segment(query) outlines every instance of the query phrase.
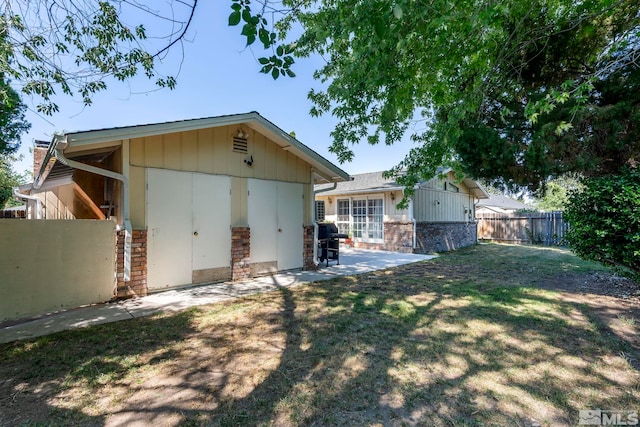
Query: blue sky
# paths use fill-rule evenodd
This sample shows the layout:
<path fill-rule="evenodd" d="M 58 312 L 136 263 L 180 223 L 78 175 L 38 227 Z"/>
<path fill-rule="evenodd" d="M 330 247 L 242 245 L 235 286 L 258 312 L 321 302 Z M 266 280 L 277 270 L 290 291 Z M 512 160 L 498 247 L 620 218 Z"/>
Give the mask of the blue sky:
<path fill-rule="evenodd" d="M 157 90 L 146 78 L 137 78 L 128 82 L 110 82 L 107 91 L 95 96 L 93 105 L 85 108 L 82 103 L 62 95 L 56 98 L 61 112 L 50 117 L 34 113 L 34 101 L 24 98 L 30 109 L 26 119 L 33 124 L 31 130 L 23 137 L 20 152 L 26 158 L 13 168 L 19 172 L 31 168 L 32 157 L 29 151 L 35 139 L 50 140 L 54 132 L 84 130 L 169 121 L 256 111 L 287 132 L 294 131 L 299 140 L 325 157 L 338 164 L 334 155 L 328 152 L 331 131 L 336 122 L 331 116 L 313 118 L 308 115 L 311 104 L 307 99 L 307 93 L 312 87 L 319 88 L 320 84 L 312 79 L 312 73 L 322 62 L 322 58 L 301 59 L 294 65 L 297 78 L 281 78 L 275 81 L 269 76 L 258 72 L 260 67 L 255 58 L 264 54 L 259 46 L 252 51 L 244 48 L 244 37 L 240 36 L 240 27 L 227 27 L 230 0 L 200 2 L 191 28 L 182 49 L 176 48 L 163 63 L 162 70 L 168 74 L 174 74 L 182 61 L 177 88 Z M 353 162 L 340 165 L 347 172 L 354 174 L 388 169 L 402 160 L 412 146 L 407 138 L 394 146 L 360 144 L 355 147 L 355 158 Z"/>

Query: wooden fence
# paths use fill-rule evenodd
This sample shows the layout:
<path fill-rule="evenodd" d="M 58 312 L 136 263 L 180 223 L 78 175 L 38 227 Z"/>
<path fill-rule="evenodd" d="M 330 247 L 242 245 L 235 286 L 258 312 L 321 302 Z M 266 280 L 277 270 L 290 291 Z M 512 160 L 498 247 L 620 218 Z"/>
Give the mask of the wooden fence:
<path fill-rule="evenodd" d="M 548 212 L 546 213 L 520 213 L 508 214 L 486 213 L 477 214 L 476 218 L 478 223 L 478 240 L 483 241 L 495 241 L 509 243 L 534 244 L 540 244 L 549 246 L 565 244 L 565 234 L 569 225 L 563 220 L 562 212 Z"/>

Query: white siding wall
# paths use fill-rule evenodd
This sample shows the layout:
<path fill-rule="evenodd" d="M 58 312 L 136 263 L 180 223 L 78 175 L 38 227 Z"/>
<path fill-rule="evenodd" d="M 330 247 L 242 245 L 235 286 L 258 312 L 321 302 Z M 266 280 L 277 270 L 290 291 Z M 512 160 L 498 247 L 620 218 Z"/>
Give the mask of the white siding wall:
<path fill-rule="evenodd" d="M 414 199 L 414 206 L 415 218 L 417 221 L 440 222 L 464 222 L 472 220 L 474 216 L 474 200 L 472 195 L 464 193 L 457 193 L 427 188 L 421 188 L 416 191 Z"/>
<path fill-rule="evenodd" d="M 327 196 L 320 194 L 317 195 L 315 200 L 321 200 L 325 202 L 325 221 L 334 223 L 337 219 L 337 199 L 383 199 L 384 217 L 384 222 L 405 222 L 411 220 L 408 209 L 399 210 L 395 207 L 402 197 L 402 191 L 394 191 L 394 201 L 391 197 L 391 192 L 381 193 L 356 194 Z"/>

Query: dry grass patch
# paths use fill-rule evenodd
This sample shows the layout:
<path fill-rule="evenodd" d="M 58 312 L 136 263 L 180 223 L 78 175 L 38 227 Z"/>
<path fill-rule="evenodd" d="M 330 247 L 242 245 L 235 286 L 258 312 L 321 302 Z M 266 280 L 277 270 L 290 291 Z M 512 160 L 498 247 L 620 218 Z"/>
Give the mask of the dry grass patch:
<path fill-rule="evenodd" d="M 431 426 L 576 425 L 578 409 L 640 409 L 639 373 L 630 362 L 637 349 L 623 337 L 637 335 L 636 313 L 616 312 L 610 323 L 599 315 L 602 308 L 587 304 L 594 296 L 574 294 L 572 299 L 548 289 L 538 289 L 537 282 L 563 281 L 567 273 L 587 281 L 599 269 L 560 250 L 489 245 L 445 255 L 434 261 L 258 295 L 178 313 L 99 326 L 0 346 L 0 424 L 7 425 L 268 425 L 426 425 Z"/>

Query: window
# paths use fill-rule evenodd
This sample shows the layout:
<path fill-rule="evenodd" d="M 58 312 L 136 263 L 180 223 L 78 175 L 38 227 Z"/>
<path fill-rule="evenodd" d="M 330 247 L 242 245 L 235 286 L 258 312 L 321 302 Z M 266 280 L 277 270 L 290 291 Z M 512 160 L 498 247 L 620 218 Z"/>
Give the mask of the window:
<path fill-rule="evenodd" d="M 321 222 L 325 220 L 325 202 L 323 201 L 315 201 L 315 220 L 319 222 Z"/>
<path fill-rule="evenodd" d="M 376 239 L 383 240 L 383 206 L 382 199 L 374 199 L 372 200 L 368 200 L 367 225 L 367 231 L 369 239 Z"/>
<path fill-rule="evenodd" d="M 353 200 L 352 205 L 353 229 L 353 238 L 362 238 L 367 236 L 366 228 L 367 224 L 367 200 Z"/>
<path fill-rule="evenodd" d="M 451 183 L 445 183 L 445 185 L 444 189 L 453 192 L 459 192 L 459 187 Z"/>
<path fill-rule="evenodd" d="M 383 220 L 384 214 L 383 203 L 383 199 L 342 199 L 337 201 L 337 219 L 336 224 L 340 233 L 351 234 L 351 237 L 365 242 L 382 241 L 384 237 Z"/>
<path fill-rule="evenodd" d="M 341 199 L 337 201 L 337 219 L 336 224 L 340 233 L 349 234 L 350 228 L 350 200 L 346 199 Z"/>

